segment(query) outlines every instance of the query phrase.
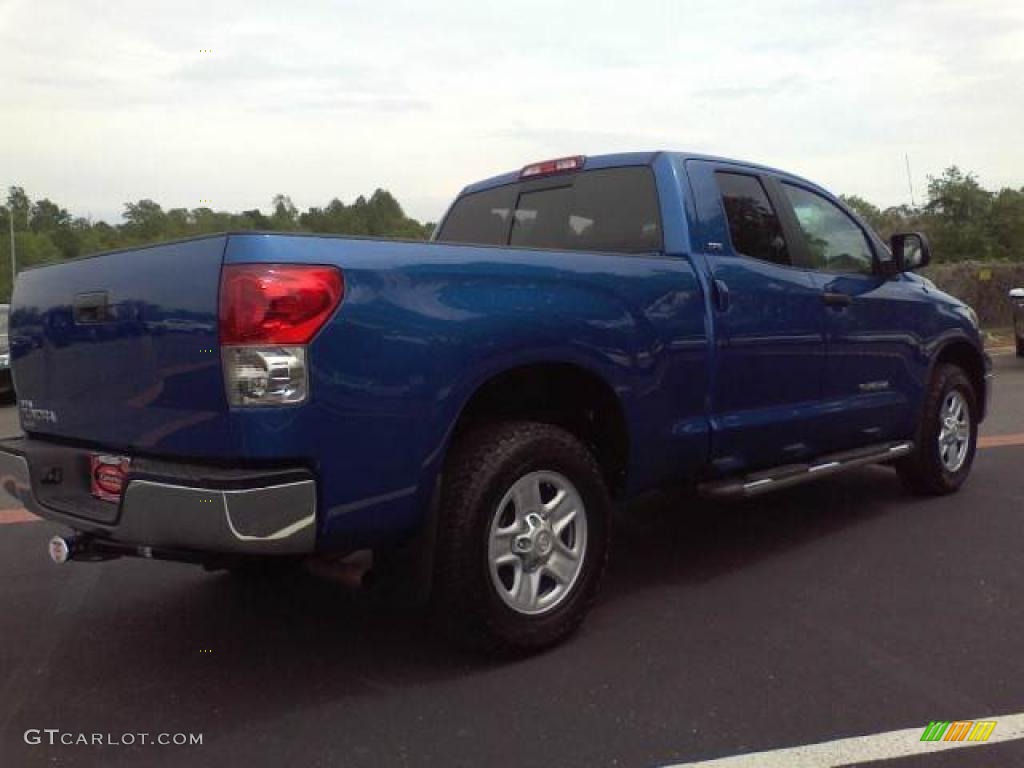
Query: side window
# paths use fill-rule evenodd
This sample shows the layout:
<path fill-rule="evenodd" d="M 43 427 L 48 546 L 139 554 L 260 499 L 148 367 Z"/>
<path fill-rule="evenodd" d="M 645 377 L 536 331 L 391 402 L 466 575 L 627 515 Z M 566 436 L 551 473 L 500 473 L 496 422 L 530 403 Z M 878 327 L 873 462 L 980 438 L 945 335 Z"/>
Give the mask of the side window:
<path fill-rule="evenodd" d="M 784 182 L 782 186 L 793 209 L 800 227 L 806 239 L 813 268 L 834 272 L 871 274 L 873 270 L 873 257 L 871 248 L 863 231 L 842 209 L 820 195 Z"/>
<path fill-rule="evenodd" d="M 574 187 L 574 199 L 568 223 L 566 246 L 572 249 L 637 253 L 657 251 L 663 249 L 659 203 L 653 172 L 648 167 L 626 167 L 597 170 L 578 174 Z"/>
<path fill-rule="evenodd" d="M 738 253 L 757 259 L 780 264 L 790 264 L 788 250 L 777 215 L 760 180 L 756 177 L 736 173 L 716 172 L 715 176 L 722 198 L 734 250 Z"/>

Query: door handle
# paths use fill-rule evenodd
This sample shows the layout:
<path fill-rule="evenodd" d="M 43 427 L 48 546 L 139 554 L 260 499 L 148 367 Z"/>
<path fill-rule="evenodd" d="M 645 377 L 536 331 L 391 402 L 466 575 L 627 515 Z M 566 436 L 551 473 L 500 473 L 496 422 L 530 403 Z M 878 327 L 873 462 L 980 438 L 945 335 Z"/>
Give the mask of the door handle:
<path fill-rule="evenodd" d="M 729 290 L 727 284 L 723 281 L 719 279 L 712 280 L 713 298 L 716 310 L 720 312 L 724 312 L 728 311 L 730 302 L 729 299 Z"/>
<path fill-rule="evenodd" d="M 843 308 L 849 306 L 853 301 L 852 297 L 844 293 L 827 291 L 822 294 L 822 301 L 828 306 L 835 308 Z"/>

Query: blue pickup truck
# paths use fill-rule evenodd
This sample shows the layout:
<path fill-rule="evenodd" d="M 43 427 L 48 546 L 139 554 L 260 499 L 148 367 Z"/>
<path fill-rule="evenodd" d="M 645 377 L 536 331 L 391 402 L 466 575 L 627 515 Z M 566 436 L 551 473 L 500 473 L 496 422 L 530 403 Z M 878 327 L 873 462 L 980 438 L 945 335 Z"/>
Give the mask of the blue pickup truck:
<path fill-rule="evenodd" d="M 57 562 L 131 556 L 186 561 L 245 572 L 255 563 L 286 563 L 309 555 L 370 549 L 384 556 L 414 550 L 434 614 L 452 634 L 499 651 L 526 652 L 556 643 L 579 625 L 597 592 L 608 549 L 610 511 L 615 504 L 652 490 L 681 485 L 720 500 L 747 498 L 870 463 L 892 465 L 913 492 L 942 495 L 957 490 L 969 474 L 989 395 L 990 368 L 973 310 L 912 272 L 929 261 L 928 243 L 919 233 L 895 235 L 888 246 L 837 198 L 805 179 L 767 167 L 711 157 L 659 152 L 557 159 L 473 184 L 458 194 L 430 243 L 256 232 L 231 233 L 108 253 L 25 271 L 17 279 L 10 322 L 12 364 L 24 436 L 0 441 L 1 482 L 31 510 L 73 530 L 49 543 Z"/>

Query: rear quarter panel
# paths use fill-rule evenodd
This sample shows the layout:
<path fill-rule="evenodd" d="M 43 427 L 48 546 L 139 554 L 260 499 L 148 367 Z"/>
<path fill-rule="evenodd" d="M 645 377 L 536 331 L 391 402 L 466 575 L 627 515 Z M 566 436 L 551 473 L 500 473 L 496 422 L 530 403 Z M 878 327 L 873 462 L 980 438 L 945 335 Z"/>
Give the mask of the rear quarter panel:
<path fill-rule="evenodd" d="M 708 439 L 703 405 L 707 386 L 707 343 L 703 297 L 691 264 L 683 257 L 613 255 L 323 237 L 242 235 L 230 237 L 225 263 L 274 262 L 338 264 L 344 271 L 346 289 L 342 306 L 312 343 L 311 402 L 299 408 L 276 410 L 238 409 L 231 416 L 248 456 L 309 456 L 321 474 L 322 543 L 356 546 L 416 525 L 425 509 L 459 413 L 476 389 L 493 376 L 520 365 L 544 362 L 573 363 L 602 377 L 618 394 L 630 429 L 630 492 L 660 483 L 705 459 Z"/>

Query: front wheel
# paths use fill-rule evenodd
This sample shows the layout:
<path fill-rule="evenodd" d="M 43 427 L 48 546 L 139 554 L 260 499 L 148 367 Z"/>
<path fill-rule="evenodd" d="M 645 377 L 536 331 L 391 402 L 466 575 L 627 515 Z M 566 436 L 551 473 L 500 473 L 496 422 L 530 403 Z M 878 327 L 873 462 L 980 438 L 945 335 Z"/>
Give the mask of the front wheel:
<path fill-rule="evenodd" d="M 937 368 L 926 396 L 921 422 L 918 428 L 914 454 L 897 463 L 897 469 L 905 485 L 913 492 L 924 495 L 940 495 L 955 492 L 966 480 L 972 466 L 977 444 L 977 396 L 970 380 L 962 369 L 954 365 L 943 364 Z"/>
<path fill-rule="evenodd" d="M 596 594 L 607 556 L 610 503 L 600 468 L 587 448 L 573 434 L 552 425 L 527 422 L 508 422 L 479 429 L 458 442 L 445 470 L 435 556 L 434 610 L 444 629 L 459 640 L 497 653 L 522 653 L 540 650 L 565 638 L 581 623 Z"/>

